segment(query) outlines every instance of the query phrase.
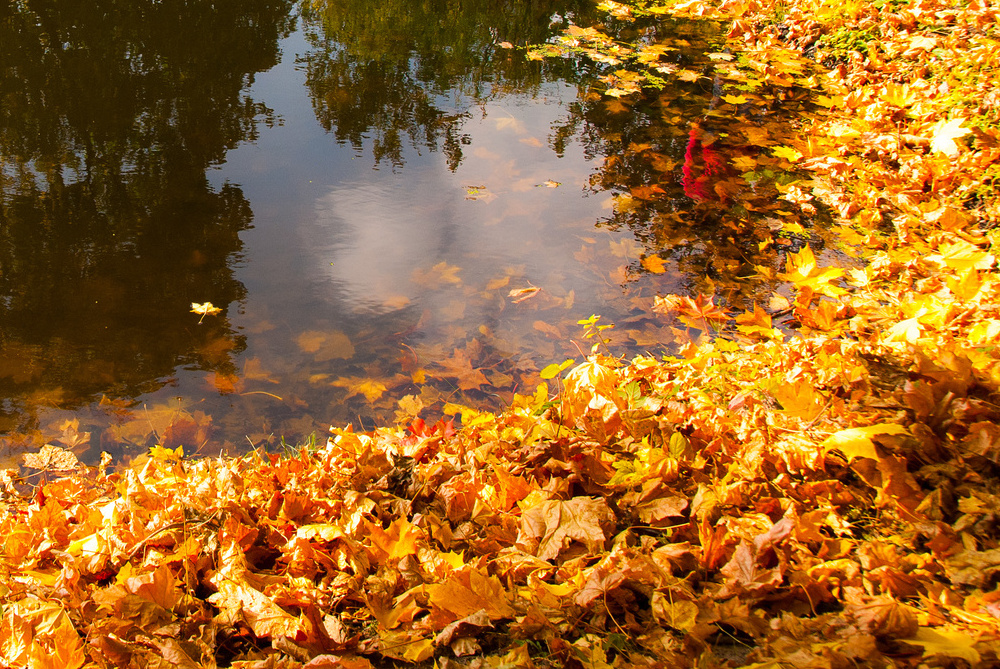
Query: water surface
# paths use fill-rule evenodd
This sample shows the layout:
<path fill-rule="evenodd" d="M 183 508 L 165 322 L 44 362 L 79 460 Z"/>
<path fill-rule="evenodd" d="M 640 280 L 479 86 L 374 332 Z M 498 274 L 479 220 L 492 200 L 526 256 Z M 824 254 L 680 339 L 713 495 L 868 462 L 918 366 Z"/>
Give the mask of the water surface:
<path fill-rule="evenodd" d="M 720 104 L 718 80 L 683 81 L 632 106 L 593 93 L 595 67 L 580 61 L 529 62 L 515 46 L 543 42 L 573 21 L 589 26 L 588 4 L 571 2 L 361 2 L 357 1 L 93 2 L 85 8 L 25 0 L 0 13 L 0 158 L 3 162 L 0 231 L 0 456 L 10 461 L 46 442 L 73 448 L 83 459 L 136 453 L 154 443 L 206 453 L 295 443 L 325 433 L 331 423 L 361 427 L 438 415 L 445 401 L 495 409 L 537 386 L 541 367 L 591 350 L 576 322 L 595 313 L 618 324 L 612 335 L 621 353 L 669 351 L 672 330 L 650 308 L 656 294 L 702 291 L 706 285 L 752 273 L 758 239 L 726 228 L 734 201 L 691 188 L 693 132 L 732 138 L 762 124 Z M 661 24 L 648 39 L 676 41 L 678 67 L 702 67 L 717 29 L 709 24 Z M 734 155 L 748 154 L 745 138 L 716 143 Z M 210 302 L 223 312 L 198 318 L 192 303 Z M 734 305 L 753 297 L 751 290 L 727 297 Z"/>

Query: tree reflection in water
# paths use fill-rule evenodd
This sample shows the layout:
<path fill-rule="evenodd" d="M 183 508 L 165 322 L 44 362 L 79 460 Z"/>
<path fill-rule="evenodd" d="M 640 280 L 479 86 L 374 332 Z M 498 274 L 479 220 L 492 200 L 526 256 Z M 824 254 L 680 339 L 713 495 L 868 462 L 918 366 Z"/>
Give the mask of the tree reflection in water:
<path fill-rule="evenodd" d="M 204 171 L 222 161 L 228 149 L 255 138 L 260 124 L 274 122 L 272 111 L 242 93 L 255 75 L 278 62 L 278 40 L 292 28 L 290 0 L 233 0 L 218 2 L 104 0 L 82 3 L 23 0 L 0 8 L 0 184 L 0 395 L 4 396 L 0 428 L 7 432 L 34 427 L 36 405 L 80 406 L 106 393 L 128 398 L 162 385 L 178 364 L 222 371 L 232 366 L 231 354 L 244 345 L 223 317 L 200 324 L 189 311 L 192 300 L 228 305 L 243 298 L 245 288 L 232 276 L 241 247 L 239 232 L 250 227 L 253 212 L 238 186 L 211 188 Z"/>

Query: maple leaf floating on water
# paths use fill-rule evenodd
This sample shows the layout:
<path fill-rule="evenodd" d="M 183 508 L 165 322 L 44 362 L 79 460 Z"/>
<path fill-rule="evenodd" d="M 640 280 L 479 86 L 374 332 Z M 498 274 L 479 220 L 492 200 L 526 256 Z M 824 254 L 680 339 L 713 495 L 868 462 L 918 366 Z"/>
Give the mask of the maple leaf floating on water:
<path fill-rule="evenodd" d="M 222 311 L 222 309 L 214 306 L 211 302 L 197 303 L 192 301 L 191 306 L 191 312 L 202 315 L 199 321 L 200 324 L 206 315 L 216 315 Z"/>

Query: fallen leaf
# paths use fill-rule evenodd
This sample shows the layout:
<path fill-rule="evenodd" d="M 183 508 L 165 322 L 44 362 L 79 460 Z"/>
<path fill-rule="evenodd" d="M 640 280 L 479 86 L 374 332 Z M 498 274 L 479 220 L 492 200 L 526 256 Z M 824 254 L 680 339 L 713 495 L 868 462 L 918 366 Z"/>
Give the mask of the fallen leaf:
<path fill-rule="evenodd" d="M 605 528 L 614 519 L 609 508 L 604 500 L 584 497 L 576 497 L 568 501 L 548 500 L 524 510 L 521 519 L 521 525 L 516 542 L 519 547 L 543 560 L 554 560 L 575 541 L 582 543 L 591 554 L 602 551 L 606 540 Z"/>
<path fill-rule="evenodd" d="M 944 628 L 934 628 L 921 626 L 913 638 L 903 639 L 905 643 L 918 645 L 923 648 L 925 657 L 933 657 L 939 655 L 952 658 L 959 658 L 968 662 L 970 666 L 977 666 L 981 660 L 981 656 L 974 646 L 976 639 L 964 630 L 951 630 Z"/>
<path fill-rule="evenodd" d="M 24 466 L 34 469 L 53 471 L 69 471 L 74 469 L 80 464 L 77 458 L 71 451 L 52 445 L 45 445 L 36 453 L 25 454 L 22 459 Z"/>
<path fill-rule="evenodd" d="M 943 120 L 935 124 L 932 134 L 931 143 L 931 150 L 936 153 L 941 153 L 951 157 L 958 155 L 959 151 L 959 146 L 955 140 L 960 138 L 972 131 L 970 129 L 960 127 L 965 120 L 964 118 L 956 118 L 949 120 Z"/>
<path fill-rule="evenodd" d="M 428 269 L 414 269 L 412 276 L 412 281 L 417 284 L 427 288 L 437 288 L 443 285 L 454 285 L 461 284 L 462 280 L 458 275 L 460 268 L 453 265 L 449 265 L 446 261 L 442 261 Z"/>
<path fill-rule="evenodd" d="M 196 314 L 200 314 L 201 317 L 198 322 L 201 323 L 205 316 L 210 315 L 215 315 L 221 312 L 222 309 L 214 306 L 211 302 L 197 303 L 192 302 L 190 311 Z"/>
<path fill-rule="evenodd" d="M 850 460 L 857 457 L 877 459 L 878 457 L 871 437 L 882 434 L 909 434 L 908 430 L 902 425 L 891 423 L 885 423 L 867 427 L 851 428 L 839 431 L 824 440 L 819 446 L 825 452 L 836 449 L 843 453 Z"/>
<path fill-rule="evenodd" d="M 648 271 L 652 273 L 663 273 L 666 271 L 665 262 L 660 256 L 656 255 L 645 256 L 641 261 L 641 265 Z"/>

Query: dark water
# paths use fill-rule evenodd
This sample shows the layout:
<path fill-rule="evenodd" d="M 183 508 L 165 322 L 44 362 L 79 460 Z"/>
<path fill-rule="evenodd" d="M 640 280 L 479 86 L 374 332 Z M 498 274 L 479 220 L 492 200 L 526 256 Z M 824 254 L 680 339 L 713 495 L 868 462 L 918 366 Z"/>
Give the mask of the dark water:
<path fill-rule="evenodd" d="M 535 389 L 543 366 L 590 352 L 577 321 L 596 313 L 618 325 L 611 335 L 622 353 L 667 351 L 674 339 L 668 324 L 651 311 L 653 296 L 725 286 L 732 306 L 746 305 L 761 288 L 742 279 L 758 262 L 781 267 L 777 256 L 758 257 L 759 236 L 739 227 L 783 206 L 751 176 L 733 185 L 763 199 L 748 210 L 689 184 L 695 132 L 714 133 L 733 156 L 752 153 L 742 132 L 765 122 L 719 104 L 719 78 L 681 82 L 629 107 L 592 92 L 597 67 L 582 61 L 528 62 L 521 50 L 500 47 L 544 42 L 572 20 L 586 26 L 595 21 L 588 2 L 316 0 L 303 4 L 279 0 L 58 2 L 25 0 L 0 8 L 0 458 L 7 463 L 47 442 L 70 447 L 84 459 L 136 453 L 156 442 L 209 454 L 323 437 L 331 423 L 361 426 L 439 415 L 446 401 L 493 409 Z M 648 32 L 648 39 L 677 42 L 676 64 L 702 73 L 717 28 L 709 24 L 668 24 Z M 206 301 L 223 310 L 200 320 L 190 306 Z"/>

